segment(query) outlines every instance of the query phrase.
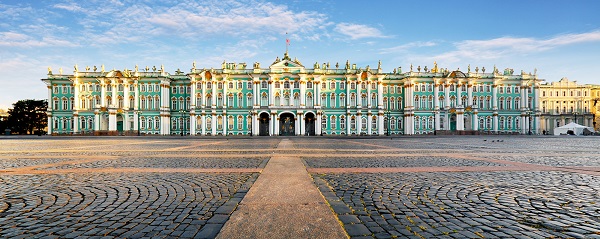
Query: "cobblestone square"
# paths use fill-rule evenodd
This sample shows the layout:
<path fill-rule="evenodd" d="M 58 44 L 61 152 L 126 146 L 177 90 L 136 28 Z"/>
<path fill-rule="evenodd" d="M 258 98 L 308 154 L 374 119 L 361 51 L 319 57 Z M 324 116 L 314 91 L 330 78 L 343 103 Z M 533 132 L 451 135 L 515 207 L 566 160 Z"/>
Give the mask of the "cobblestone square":
<path fill-rule="evenodd" d="M 143 137 L 0 137 L 0 238 L 84 238 L 91 237 L 124 238 L 212 238 L 216 237 L 240 208 L 248 192 L 274 157 L 296 157 L 302 161 L 311 179 L 349 238 L 600 238 L 600 139 L 593 137 L 480 136 L 455 137 L 437 136 L 387 138 L 329 137 Z"/>

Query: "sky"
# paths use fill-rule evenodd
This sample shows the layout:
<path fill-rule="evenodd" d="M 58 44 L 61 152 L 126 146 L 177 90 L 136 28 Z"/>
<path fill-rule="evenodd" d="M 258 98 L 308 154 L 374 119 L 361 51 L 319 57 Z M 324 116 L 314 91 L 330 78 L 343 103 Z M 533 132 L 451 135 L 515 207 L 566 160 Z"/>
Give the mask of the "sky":
<path fill-rule="evenodd" d="M 516 72 L 537 72 L 538 77 L 552 83 L 565 77 L 583 84 L 600 84 L 600 7 L 600 1 L 518 0 L 389 1 L 261 0 L 210 0 L 202 1 L 180 0 L 90 0 L 86 1 L 64 0 L 40 1 L 0 0 L 0 109 L 11 108 L 14 102 L 24 99 L 47 99 L 47 88 L 40 79 L 46 78 L 48 66 L 56 73 L 62 67 L 64 74 L 72 74 L 75 64 L 82 70 L 88 67 L 105 65 L 107 70 L 142 68 L 164 65 L 166 71 L 172 73 L 178 69 L 189 72 L 195 60 L 197 68 L 220 68 L 222 61 L 252 64 L 259 61 L 264 69 L 285 52 L 286 39 L 290 39 L 289 54 L 310 69 L 315 62 L 345 65 L 346 59 L 359 67 L 376 66 L 380 60 L 384 71 L 391 72 L 398 66 L 407 71 L 411 65 L 432 68 L 434 60 L 442 68 L 467 70 L 467 66 L 491 69 L 495 66 L 501 70 L 511 67 Z"/>

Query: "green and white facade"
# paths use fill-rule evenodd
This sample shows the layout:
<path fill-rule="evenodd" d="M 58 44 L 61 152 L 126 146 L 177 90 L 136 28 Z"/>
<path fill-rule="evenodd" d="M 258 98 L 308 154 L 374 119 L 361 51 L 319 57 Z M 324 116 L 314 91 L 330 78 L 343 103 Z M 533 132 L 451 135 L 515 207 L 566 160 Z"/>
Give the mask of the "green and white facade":
<path fill-rule="evenodd" d="M 220 69 L 196 69 L 195 62 L 189 73 L 178 71 L 171 75 L 162 69 L 126 70 L 90 70 L 80 71 L 76 66 L 73 74 L 53 74 L 50 70 L 47 78 L 42 80 L 48 86 L 48 134 L 109 134 L 195 135 L 199 136 L 216 135 L 347 135 L 428 134 L 436 131 L 481 131 L 497 133 L 538 133 L 540 112 L 538 107 L 539 81 L 535 75 L 523 73 L 515 75 L 510 68 L 501 73 L 496 69 L 488 73 L 483 69 L 476 68 L 475 72 L 450 71 L 438 68 L 436 63 L 430 70 L 420 67 L 404 72 L 399 68 L 385 74 L 381 68 L 360 67 L 346 62 L 345 66 L 315 63 L 309 70 L 297 60 L 292 60 L 286 53 L 282 59 L 277 58 L 268 68 L 261 68 L 258 62 L 250 68 L 244 63 L 223 63 Z"/>

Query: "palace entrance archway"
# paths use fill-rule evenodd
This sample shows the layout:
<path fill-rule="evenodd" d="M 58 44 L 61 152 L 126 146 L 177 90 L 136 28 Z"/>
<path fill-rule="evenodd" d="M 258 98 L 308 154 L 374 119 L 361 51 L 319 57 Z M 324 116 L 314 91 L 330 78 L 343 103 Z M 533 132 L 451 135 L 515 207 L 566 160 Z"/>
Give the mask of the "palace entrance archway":
<path fill-rule="evenodd" d="M 305 131 L 306 129 L 305 135 L 312 136 L 316 135 L 315 134 L 315 115 L 312 113 L 307 113 L 305 116 Z"/>
<path fill-rule="evenodd" d="M 270 118 L 268 113 L 264 112 L 259 115 L 259 136 L 269 136 L 269 126 Z"/>
<path fill-rule="evenodd" d="M 291 136 L 295 135 L 295 122 L 294 115 L 291 113 L 284 113 L 279 116 L 279 127 L 280 131 L 279 135 L 284 136 Z"/>

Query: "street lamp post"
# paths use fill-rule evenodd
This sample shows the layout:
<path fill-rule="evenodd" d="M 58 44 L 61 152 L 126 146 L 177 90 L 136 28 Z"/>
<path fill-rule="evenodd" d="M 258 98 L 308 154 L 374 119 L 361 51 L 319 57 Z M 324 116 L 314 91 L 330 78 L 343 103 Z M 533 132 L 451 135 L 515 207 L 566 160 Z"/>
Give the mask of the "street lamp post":
<path fill-rule="evenodd" d="M 248 113 L 250 117 L 250 124 L 246 124 L 249 126 L 249 135 L 252 136 L 253 136 L 253 113 L 251 109 Z"/>
<path fill-rule="evenodd" d="M 185 125 L 184 116 L 185 110 L 181 110 L 179 111 L 181 115 L 181 124 L 182 126 L 180 128 L 180 135 L 182 136 L 184 135 Z"/>
<path fill-rule="evenodd" d="M 139 137 L 141 135 L 140 132 L 141 127 L 140 122 L 140 120 L 142 113 L 140 110 L 136 110 L 136 114 L 138 115 L 137 120 L 138 126 L 137 133 Z"/>
<path fill-rule="evenodd" d="M 530 110 L 527 111 L 528 119 L 528 124 L 529 122 L 528 130 L 528 134 L 531 135 L 532 133 L 531 129 L 532 121 L 531 114 L 532 116 L 532 111 Z"/>

